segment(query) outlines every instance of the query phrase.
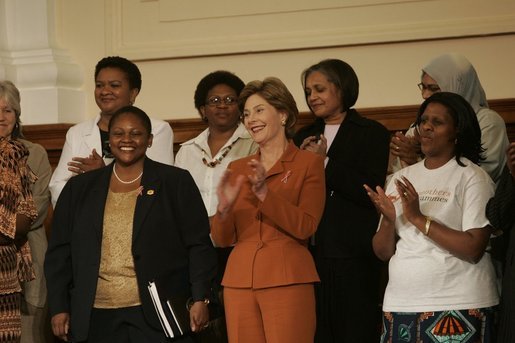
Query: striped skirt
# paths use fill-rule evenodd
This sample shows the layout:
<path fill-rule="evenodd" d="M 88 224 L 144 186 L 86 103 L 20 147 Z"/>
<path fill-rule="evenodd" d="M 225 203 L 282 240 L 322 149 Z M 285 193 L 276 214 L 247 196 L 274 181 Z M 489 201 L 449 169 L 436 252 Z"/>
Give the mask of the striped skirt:
<path fill-rule="evenodd" d="M 0 245 L 0 343 L 16 343 L 20 341 L 21 333 L 21 316 L 20 312 L 21 298 L 20 288 L 17 273 L 18 259 L 16 247 L 14 245 Z"/>

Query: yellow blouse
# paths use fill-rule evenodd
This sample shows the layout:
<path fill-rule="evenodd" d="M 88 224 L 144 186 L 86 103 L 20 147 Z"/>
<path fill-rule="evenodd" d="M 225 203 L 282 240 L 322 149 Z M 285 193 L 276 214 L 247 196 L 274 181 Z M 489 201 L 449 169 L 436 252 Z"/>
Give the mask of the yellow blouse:
<path fill-rule="evenodd" d="M 115 193 L 109 190 L 106 202 L 103 224 L 103 231 L 100 267 L 94 306 L 96 308 L 117 308 L 141 305 L 138 288 L 132 253 L 131 254 L 134 211 L 139 190 L 135 190 L 127 193 Z"/>

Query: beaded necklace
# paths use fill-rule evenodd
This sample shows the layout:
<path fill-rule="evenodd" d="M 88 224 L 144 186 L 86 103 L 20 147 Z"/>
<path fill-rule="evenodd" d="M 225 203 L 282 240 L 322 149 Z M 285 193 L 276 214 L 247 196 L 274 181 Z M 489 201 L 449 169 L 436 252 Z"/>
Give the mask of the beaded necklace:
<path fill-rule="evenodd" d="M 237 140 L 235 140 L 228 146 L 224 148 L 224 152 L 217 158 L 213 159 L 212 161 L 208 161 L 206 158 L 207 154 L 205 150 L 203 148 L 202 151 L 204 156 L 203 156 L 202 160 L 205 165 L 210 168 L 212 168 L 217 167 L 215 166 L 221 163 L 221 162 L 228 154 Z"/>

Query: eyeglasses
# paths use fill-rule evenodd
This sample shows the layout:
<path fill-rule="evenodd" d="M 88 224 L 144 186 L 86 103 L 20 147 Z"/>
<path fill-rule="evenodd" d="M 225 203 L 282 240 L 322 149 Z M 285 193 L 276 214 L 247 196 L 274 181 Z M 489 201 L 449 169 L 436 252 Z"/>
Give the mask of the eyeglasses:
<path fill-rule="evenodd" d="M 422 91 L 427 90 L 432 93 L 435 93 L 441 91 L 440 87 L 436 84 L 431 84 L 425 85 L 424 83 L 420 83 L 417 85 L 421 92 Z"/>
<path fill-rule="evenodd" d="M 206 102 L 206 105 L 213 106 L 219 106 L 223 104 L 227 106 L 233 105 L 237 103 L 237 97 L 233 96 L 226 96 L 224 97 L 215 96 L 208 98 Z"/>

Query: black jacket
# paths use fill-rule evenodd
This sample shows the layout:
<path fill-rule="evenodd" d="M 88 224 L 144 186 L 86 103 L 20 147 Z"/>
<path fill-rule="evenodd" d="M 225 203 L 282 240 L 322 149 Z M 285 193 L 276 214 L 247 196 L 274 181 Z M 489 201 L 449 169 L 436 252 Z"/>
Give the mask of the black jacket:
<path fill-rule="evenodd" d="M 158 277 L 164 277 L 179 269 L 189 269 L 192 296 L 196 300 L 203 299 L 208 296 L 212 281 L 216 273 L 216 254 L 209 237 L 209 224 L 207 214 L 197 187 L 189 173 L 185 170 L 155 162 L 146 158 L 141 183 L 143 190 L 136 203 L 133 224 L 133 236 L 132 251 L 144 315 L 149 323 L 157 329 L 161 328 L 147 289 L 148 281 Z M 47 281 L 49 306 L 51 316 L 63 312 L 70 312 L 71 320 L 70 328 L 72 340 L 82 341 L 87 338 L 89 327 L 89 320 L 94 301 L 100 264 L 102 234 L 104 211 L 112 169 L 111 165 L 103 168 L 72 177 L 67 183 L 60 196 L 56 205 L 49 244 L 45 262 L 45 273 Z"/>
<path fill-rule="evenodd" d="M 378 122 L 362 117 L 356 110 L 350 109 L 340 127 L 330 148 L 327 153 L 329 160 L 325 169 L 326 177 L 326 203 L 324 213 L 315 236 L 316 250 L 321 257 L 340 258 L 368 257 L 373 256 L 371 241 L 378 225 L 378 215 L 363 186 L 364 183 L 373 188 L 377 185 L 383 186 L 385 182 L 389 153 L 390 132 Z M 299 146 L 306 137 L 324 133 L 325 123 L 318 117 L 313 124 L 299 130 L 294 139 L 295 143 Z"/>

